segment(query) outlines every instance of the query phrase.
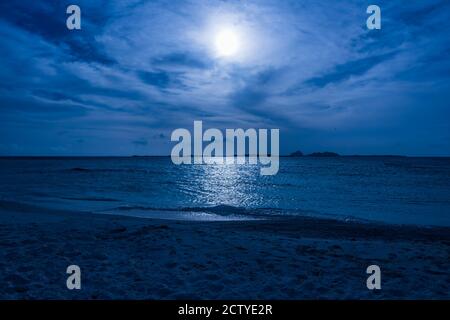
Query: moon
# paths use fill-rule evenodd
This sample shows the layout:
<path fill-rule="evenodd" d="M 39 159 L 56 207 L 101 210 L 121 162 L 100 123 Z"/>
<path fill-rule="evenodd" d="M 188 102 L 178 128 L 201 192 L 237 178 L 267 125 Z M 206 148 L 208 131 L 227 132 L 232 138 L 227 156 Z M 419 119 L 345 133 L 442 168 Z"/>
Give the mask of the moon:
<path fill-rule="evenodd" d="M 231 29 L 223 29 L 218 32 L 215 39 L 215 46 L 216 52 L 219 57 L 230 57 L 235 55 L 238 53 L 240 45 L 239 36 L 237 32 Z"/>

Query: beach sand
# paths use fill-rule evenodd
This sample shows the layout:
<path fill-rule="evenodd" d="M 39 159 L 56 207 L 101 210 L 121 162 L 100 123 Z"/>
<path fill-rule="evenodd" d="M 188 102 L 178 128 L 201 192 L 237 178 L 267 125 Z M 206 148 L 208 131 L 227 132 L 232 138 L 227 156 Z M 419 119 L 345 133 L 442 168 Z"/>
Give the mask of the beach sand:
<path fill-rule="evenodd" d="M 338 221 L 305 217 L 247 221 L 183 221 L 137 218 L 119 216 L 45 210 L 30 206 L 1 202 L 0 210 L 0 299 L 316 299 L 320 298 L 329 299 L 450 299 L 449 259 L 450 255 L 450 228 L 427 228 Z M 80 265 L 82 290 L 67 290 L 66 285 L 66 267 L 73 264 Z M 373 263 L 381 267 L 381 290 L 368 290 L 366 286 L 366 268 Z"/>

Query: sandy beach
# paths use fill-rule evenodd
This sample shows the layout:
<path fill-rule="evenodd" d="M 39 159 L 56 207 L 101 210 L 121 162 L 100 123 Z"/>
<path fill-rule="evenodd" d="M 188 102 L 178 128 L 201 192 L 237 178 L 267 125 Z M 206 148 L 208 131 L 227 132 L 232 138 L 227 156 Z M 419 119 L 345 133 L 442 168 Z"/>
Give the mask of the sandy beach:
<path fill-rule="evenodd" d="M 44 210 L 32 206 L 3 202 L 0 206 L 0 299 L 249 299 L 379 299 L 450 298 L 449 285 L 450 232 L 448 228 L 431 228 L 354 223 L 312 218 L 273 219 L 267 220 L 215 222 L 179 221 Z M 366 267 L 372 264 L 380 265 L 382 273 L 382 290 L 371 291 L 366 288 Z M 80 265 L 82 275 L 82 290 L 67 290 L 66 285 L 66 267 L 72 264 Z"/>

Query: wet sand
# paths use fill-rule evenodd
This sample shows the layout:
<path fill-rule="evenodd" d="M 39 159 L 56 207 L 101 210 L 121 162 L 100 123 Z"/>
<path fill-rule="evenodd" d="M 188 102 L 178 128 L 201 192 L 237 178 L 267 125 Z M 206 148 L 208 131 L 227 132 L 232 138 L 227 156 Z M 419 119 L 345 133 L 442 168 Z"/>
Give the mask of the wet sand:
<path fill-rule="evenodd" d="M 153 219 L 46 210 L 33 207 L 2 202 L 0 208 L 0 299 L 419 299 L 450 299 L 450 293 L 450 228 L 401 226 L 339 221 L 306 217 L 245 221 L 185 221 Z M 66 285 L 66 267 L 72 264 L 80 265 L 82 286 L 81 290 L 67 290 Z M 373 264 L 381 266 L 381 290 L 369 291 L 366 286 L 366 267 Z"/>

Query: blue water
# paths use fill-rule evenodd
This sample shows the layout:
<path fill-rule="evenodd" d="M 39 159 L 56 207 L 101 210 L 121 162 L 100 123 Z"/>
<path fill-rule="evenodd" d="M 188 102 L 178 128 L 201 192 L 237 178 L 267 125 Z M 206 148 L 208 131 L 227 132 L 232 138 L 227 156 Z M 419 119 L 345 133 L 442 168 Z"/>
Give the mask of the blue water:
<path fill-rule="evenodd" d="M 0 158 L 0 199 L 43 207 L 142 216 L 153 211 L 169 215 L 176 211 L 191 212 L 205 212 L 220 216 L 235 214 L 243 216 L 298 215 L 326 216 L 341 219 L 373 220 L 391 223 L 450 226 L 450 158 L 345 157 L 331 158 L 280 158 L 280 170 L 276 176 L 260 176 L 259 165 L 174 165 L 169 157 L 136 157 L 132 158 L 57 158 L 53 159 L 9 158 Z"/>

